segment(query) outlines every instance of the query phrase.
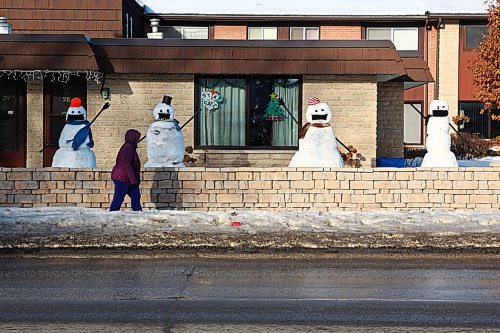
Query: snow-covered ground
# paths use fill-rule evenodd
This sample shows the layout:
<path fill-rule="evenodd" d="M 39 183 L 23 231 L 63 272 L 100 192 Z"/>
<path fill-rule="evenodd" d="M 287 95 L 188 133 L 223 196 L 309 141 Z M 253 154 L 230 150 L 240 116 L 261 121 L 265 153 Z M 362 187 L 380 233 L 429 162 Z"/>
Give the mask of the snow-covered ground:
<path fill-rule="evenodd" d="M 457 160 L 459 167 L 481 167 L 500 166 L 500 156 L 488 156 L 480 159 L 462 160 Z M 405 164 L 406 167 L 421 167 L 422 157 L 418 157 L 413 159 L 406 159 Z"/>
<path fill-rule="evenodd" d="M 425 233 L 440 235 L 446 235 L 464 233 L 483 233 L 500 234 L 500 215 L 496 212 L 466 212 L 437 210 L 415 211 L 385 211 L 359 212 L 338 211 L 332 212 L 298 211 L 278 212 L 257 210 L 253 211 L 248 210 L 219 212 L 176 211 L 170 210 L 135 212 L 127 211 L 113 212 L 97 209 L 67 207 L 63 208 L 10 208 L 2 207 L 0 211 L 0 236 L 25 235 L 104 234 L 128 235 L 152 233 L 178 232 L 193 233 L 231 233 L 238 232 L 250 234 L 259 233 L 303 232 L 332 233 Z M 241 226 L 232 226 L 232 222 L 240 222 Z"/>

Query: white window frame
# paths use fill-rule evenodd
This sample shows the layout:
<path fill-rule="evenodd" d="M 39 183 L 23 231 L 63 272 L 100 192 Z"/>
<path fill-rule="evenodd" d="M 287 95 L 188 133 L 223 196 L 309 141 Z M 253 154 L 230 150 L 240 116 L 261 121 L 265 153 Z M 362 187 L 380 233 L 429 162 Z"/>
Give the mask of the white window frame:
<path fill-rule="evenodd" d="M 248 27 L 247 30 L 247 38 L 248 40 L 276 40 L 278 39 L 277 34 L 278 36 L 278 31 L 277 27 Z M 271 30 L 269 29 L 274 29 L 276 37 L 272 39 L 267 38 L 265 39 L 264 36 L 264 30 Z M 260 38 L 250 38 L 250 30 L 258 30 L 256 29 L 260 29 Z"/>
<path fill-rule="evenodd" d="M 423 103 L 419 102 L 404 102 L 404 143 L 410 145 L 423 145 L 423 134 L 424 128 L 423 124 L 422 117 L 411 105 L 414 105 L 421 113 L 423 108 Z M 407 138 L 410 134 L 410 130 L 414 136 L 415 132 L 420 136 L 417 142 L 407 142 Z M 410 113 L 412 119 L 408 119 L 406 116 L 407 113 Z M 418 125 L 420 126 L 418 130 Z"/>
<path fill-rule="evenodd" d="M 369 30 L 390 30 L 391 32 L 391 40 L 395 46 L 397 50 L 399 50 L 394 42 L 394 34 L 395 30 L 411 30 L 416 31 L 417 35 L 417 44 L 415 49 L 404 49 L 404 51 L 418 51 L 420 47 L 420 37 L 419 28 L 417 27 L 367 27 L 366 30 L 366 39 L 369 40 L 368 35 L 369 37 Z M 374 40 L 378 40 L 376 39 L 371 39 Z"/>
<path fill-rule="evenodd" d="M 290 27 L 290 40 L 319 40 L 320 34 L 319 27 Z M 306 29 L 313 29 L 317 30 L 318 34 L 318 38 L 316 39 L 307 39 L 306 36 Z M 292 29 L 302 29 L 302 39 L 292 39 Z"/>
<path fill-rule="evenodd" d="M 181 37 L 181 39 L 208 39 L 208 27 L 198 26 L 166 26 L 166 28 L 172 28 L 176 30 L 180 33 Z M 203 38 L 186 38 L 185 30 L 187 30 L 188 29 L 199 29 L 204 31 L 205 35 L 205 37 Z M 171 37 L 165 36 L 166 39 L 179 39 L 177 38 Z"/>

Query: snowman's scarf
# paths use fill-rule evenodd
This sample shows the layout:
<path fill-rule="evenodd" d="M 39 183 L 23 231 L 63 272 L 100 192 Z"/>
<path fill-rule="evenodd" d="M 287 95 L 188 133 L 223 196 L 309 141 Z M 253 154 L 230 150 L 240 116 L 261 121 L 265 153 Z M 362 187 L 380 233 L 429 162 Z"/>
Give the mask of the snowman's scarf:
<path fill-rule="evenodd" d="M 179 125 L 179 121 L 177 119 L 169 120 L 163 120 L 159 119 L 154 122 L 173 122 L 176 130 L 180 132 L 181 130 L 180 126 Z"/>
<path fill-rule="evenodd" d="M 86 120 L 71 120 L 66 122 L 68 123 L 66 124 L 73 125 L 86 125 L 80 129 L 75 135 L 73 139 L 67 140 L 66 139 L 66 143 L 68 143 L 72 142 L 72 150 L 77 151 L 81 144 L 85 141 L 88 136 L 90 141 L 87 145 L 89 148 L 93 148 L 94 144 L 94 143 L 90 126 L 90 122 Z"/>
<path fill-rule="evenodd" d="M 301 129 L 299 132 L 299 139 L 304 139 L 305 136 L 308 130 L 311 126 L 316 127 L 328 127 L 332 126 L 328 123 L 313 123 L 307 122 Z"/>

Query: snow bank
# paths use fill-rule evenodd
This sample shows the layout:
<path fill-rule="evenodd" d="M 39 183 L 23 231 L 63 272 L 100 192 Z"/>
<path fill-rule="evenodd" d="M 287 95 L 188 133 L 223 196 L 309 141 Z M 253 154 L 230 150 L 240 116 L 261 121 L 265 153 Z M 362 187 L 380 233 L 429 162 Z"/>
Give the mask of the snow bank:
<path fill-rule="evenodd" d="M 222 212 L 175 211 L 171 210 L 136 212 L 125 211 L 111 212 L 99 209 L 65 207 L 51 208 L 10 208 L 2 207 L 0 211 L 0 236 L 25 235 L 103 234 L 114 235 L 161 233 L 244 233 L 248 234 L 294 232 L 335 233 L 426 233 L 438 235 L 446 235 L 464 233 L 487 233 L 496 234 L 500 233 L 500 215 L 496 212 L 469 212 L 432 210 L 420 211 L 383 211 L 361 212 L 339 211 L 330 212 L 298 211 L 293 212 L 253 211 L 246 210 Z M 233 222 L 240 222 L 241 226 L 232 226 Z"/>

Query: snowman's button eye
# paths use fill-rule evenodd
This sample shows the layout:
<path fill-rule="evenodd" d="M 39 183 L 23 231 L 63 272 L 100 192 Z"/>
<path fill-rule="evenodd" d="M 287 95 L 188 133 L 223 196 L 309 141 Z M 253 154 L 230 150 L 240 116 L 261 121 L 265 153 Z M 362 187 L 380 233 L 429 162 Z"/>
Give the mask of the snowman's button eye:
<path fill-rule="evenodd" d="M 324 109 L 321 109 L 321 111 L 324 111 Z"/>

